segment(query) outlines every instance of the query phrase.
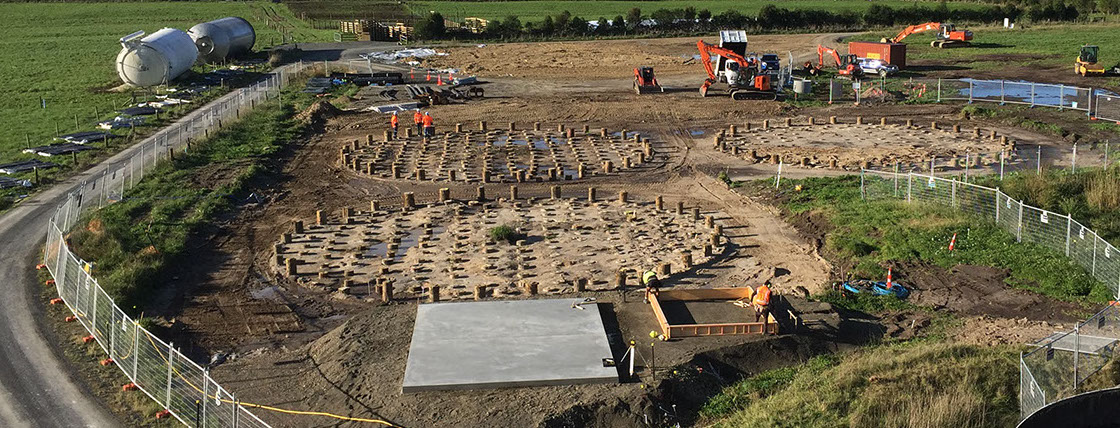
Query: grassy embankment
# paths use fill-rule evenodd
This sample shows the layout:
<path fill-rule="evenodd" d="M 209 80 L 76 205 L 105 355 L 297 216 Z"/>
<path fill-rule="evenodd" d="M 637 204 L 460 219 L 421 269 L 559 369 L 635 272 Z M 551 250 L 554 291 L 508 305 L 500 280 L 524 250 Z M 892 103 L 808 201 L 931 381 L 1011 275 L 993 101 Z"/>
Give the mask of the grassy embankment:
<path fill-rule="evenodd" d="M 225 212 L 244 201 L 251 190 L 250 182 L 275 164 L 277 155 L 283 146 L 301 133 L 304 125 L 293 118 L 293 112 L 304 107 L 312 100 L 308 95 L 297 92 L 285 93 L 283 107 L 274 101 L 259 107 L 240 121 L 219 132 L 187 154 L 177 156 L 174 162 L 163 161 L 128 193 L 126 200 L 109 205 L 85 218 L 69 237 L 78 256 L 95 263 L 94 276 L 121 307 L 140 311 L 158 285 L 166 267 L 189 256 L 188 239 L 220 213 Z"/>
<path fill-rule="evenodd" d="M 714 397 L 700 410 L 701 425 L 721 427 L 756 426 L 794 426 L 807 427 L 876 426 L 978 427 L 1014 425 L 1018 419 L 1018 349 L 1011 346 L 985 347 L 952 342 L 951 335 L 936 333 L 910 341 L 890 341 L 842 355 L 821 356 L 801 365 L 768 371 L 733 384 Z M 913 261 L 948 267 L 958 264 L 990 265 L 1010 269 L 1012 286 L 1030 289 L 1062 300 L 1106 302 L 1108 293 L 1088 277 L 1084 270 L 1052 251 L 1036 246 L 1018 244 L 1004 231 L 946 209 L 888 201 L 860 202 L 858 177 L 798 179 L 776 197 L 787 216 L 824 218 L 832 229 L 826 236 L 825 249 L 833 258 L 852 265 L 856 276 L 881 278 L 886 262 Z M 828 293 L 820 298 L 854 309 L 873 313 L 923 309 L 885 297 L 845 300 Z M 953 233 L 958 233 L 957 250 L 951 253 L 945 248 Z M 799 193 L 791 188 L 801 184 Z"/>
<path fill-rule="evenodd" d="M 1034 172 L 1016 173 L 1006 176 L 1002 182 L 996 177 L 982 177 L 975 181 L 980 184 L 999 188 L 1013 198 L 1022 200 L 1027 204 L 1055 212 L 1072 215 L 1075 220 L 1092 229 L 1104 239 L 1120 246 L 1120 164 L 1114 163 L 1110 168 L 1081 169 L 1074 174 L 1064 169 L 1046 169 L 1041 176 Z"/>
<path fill-rule="evenodd" d="M 329 32 L 313 30 L 292 16 L 284 5 L 262 2 L 119 2 L 115 3 L 6 3 L 0 18 L 0 69 L 4 70 L 0 85 L 0 120 L 0 163 L 39 157 L 19 152 L 28 145 L 46 145 L 58 133 L 93 130 L 97 121 L 109 119 L 132 99 L 132 91 L 112 91 L 120 82 L 112 62 L 120 49 L 119 38 L 138 30 L 153 32 L 167 26 L 185 30 L 198 23 L 227 16 L 239 16 L 251 21 L 257 33 L 256 50 L 280 41 L 280 34 L 266 23 L 282 18 L 297 41 L 328 39 Z M 48 160 L 62 164 L 61 168 L 39 172 L 44 183 L 49 183 L 109 154 L 125 144 L 117 140 L 109 149 L 79 154 L 77 166 L 68 155 Z M 0 200 L 25 192 L 26 190 L 0 192 Z M 31 173 L 16 176 L 32 180 Z M 150 126 L 138 130 L 147 132 L 155 128 Z M 175 110 L 192 109 L 196 104 Z M 45 100 L 46 109 L 42 107 L 40 99 Z"/>
<path fill-rule="evenodd" d="M 947 268 L 960 264 L 992 266 L 1010 270 L 1009 285 L 1030 290 L 1058 299 L 1074 301 L 1107 302 L 1110 294 L 1105 287 L 1092 279 L 1086 271 L 1057 252 L 1039 246 L 1017 243 L 1014 237 L 991 223 L 981 221 L 949 208 L 919 204 L 907 205 L 904 201 L 882 200 L 864 202 L 860 200 L 859 177 L 850 176 L 837 178 L 813 178 L 792 182 L 790 186 L 801 184 L 801 192 L 788 188 L 778 195 L 782 206 L 790 216 L 814 216 L 825 219 L 832 229 L 825 238 L 825 251 L 842 263 L 849 263 L 854 277 L 883 278 L 890 262 L 920 262 Z M 950 253 L 946 247 L 954 233 L 958 235 L 956 249 Z"/>

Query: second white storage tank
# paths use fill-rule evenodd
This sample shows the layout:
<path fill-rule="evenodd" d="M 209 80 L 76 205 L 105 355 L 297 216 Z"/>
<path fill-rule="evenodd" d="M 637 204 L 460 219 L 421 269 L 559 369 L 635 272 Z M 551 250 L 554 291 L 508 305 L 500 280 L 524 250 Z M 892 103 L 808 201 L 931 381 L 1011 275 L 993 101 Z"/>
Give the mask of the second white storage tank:
<path fill-rule="evenodd" d="M 191 68 L 199 54 L 191 37 L 181 30 L 169 28 L 165 28 L 144 37 L 144 32 L 140 31 L 121 38 L 122 49 L 115 60 L 119 78 L 127 84 L 138 87 L 148 87 L 166 83 L 178 77 Z"/>
<path fill-rule="evenodd" d="M 195 25 L 188 32 L 197 47 L 200 59 L 211 63 L 220 62 L 228 58 L 250 52 L 255 42 L 255 31 L 250 23 L 241 17 L 227 17 Z"/>

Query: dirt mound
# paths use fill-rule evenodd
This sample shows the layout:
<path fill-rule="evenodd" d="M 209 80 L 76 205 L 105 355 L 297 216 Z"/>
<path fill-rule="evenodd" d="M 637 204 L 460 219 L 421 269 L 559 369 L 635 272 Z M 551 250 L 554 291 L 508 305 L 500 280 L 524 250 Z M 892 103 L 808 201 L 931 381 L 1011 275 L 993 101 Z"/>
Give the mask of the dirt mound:
<path fill-rule="evenodd" d="M 903 275 L 903 281 L 913 286 L 914 291 L 910 298 L 913 303 L 967 315 L 987 315 L 1006 318 L 1025 318 L 1031 320 L 1053 320 L 1072 321 L 1078 319 L 1077 315 L 1081 309 L 1078 305 L 1054 300 L 1030 291 L 1012 288 L 1006 281 L 1010 275 L 1009 270 L 984 266 L 961 265 L 948 269 L 917 263 L 905 263 L 894 271 Z"/>
<path fill-rule="evenodd" d="M 302 112 L 296 115 L 297 120 L 319 125 L 324 124 L 326 120 L 340 115 L 343 112 L 337 108 L 332 104 L 326 101 L 317 101 Z"/>

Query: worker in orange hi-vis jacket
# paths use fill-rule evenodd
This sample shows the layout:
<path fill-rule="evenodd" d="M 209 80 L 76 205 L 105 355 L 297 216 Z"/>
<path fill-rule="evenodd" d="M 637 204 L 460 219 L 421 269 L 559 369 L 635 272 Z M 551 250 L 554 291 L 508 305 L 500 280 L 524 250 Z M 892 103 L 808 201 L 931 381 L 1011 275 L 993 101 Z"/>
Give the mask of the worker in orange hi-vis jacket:
<path fill-rule="evenodd" d="M 434 136 L 434 120 L 430 114 L 430 112 L 425 112 L 422 118 L 422 122 L 424 134 L 425 137 L 430 137 Z"/>
<path fill-rule="evenodd" d="M 755 309 L 756 315 L 755 322 L 759 322 L 760 317 L 763 321 L 764 325 L 764 331 L 766 331 L 770 310 L 771 291 L 768 285 L 764 284 L 759 286 L 755 292 L 752 303 Z"/>
<path fill-rule="evenodd" d="M 392 139 L 398 139 L 399 118 L 396 112 L 393 112 L 391 116 L 390 122 L 392 133 Z"/>
<path fill-rule="evenodd" d="M 414 121 L 417 135 L 422 135 L 423 130 L 422 126 L 423 115 L 420 110 L 421 109 L 416 109 L 414 115 Z"/>

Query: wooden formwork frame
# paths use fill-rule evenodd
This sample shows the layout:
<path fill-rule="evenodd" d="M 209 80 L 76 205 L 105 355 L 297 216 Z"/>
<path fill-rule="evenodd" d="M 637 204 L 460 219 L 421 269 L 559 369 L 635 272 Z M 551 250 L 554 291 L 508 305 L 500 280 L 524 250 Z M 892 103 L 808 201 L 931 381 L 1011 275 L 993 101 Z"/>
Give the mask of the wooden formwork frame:
<path fill-rule="evenodd" d="M 716 336 L 727 335 L 778 334 L 778 323 L 772 314 L 767 314 L 767 322 L 723 323 L 701 324 L 669 324 L 660 303 L 664 301 L 727 301 L 730 305 L 731 301 L 742 299 L 749 301 L 753 296 L 754 290 L 750 287 L 735 288 L 697 289 L 664 290 L 647 296 L 658 323 L 666 339 L 678 337 Z"/>

